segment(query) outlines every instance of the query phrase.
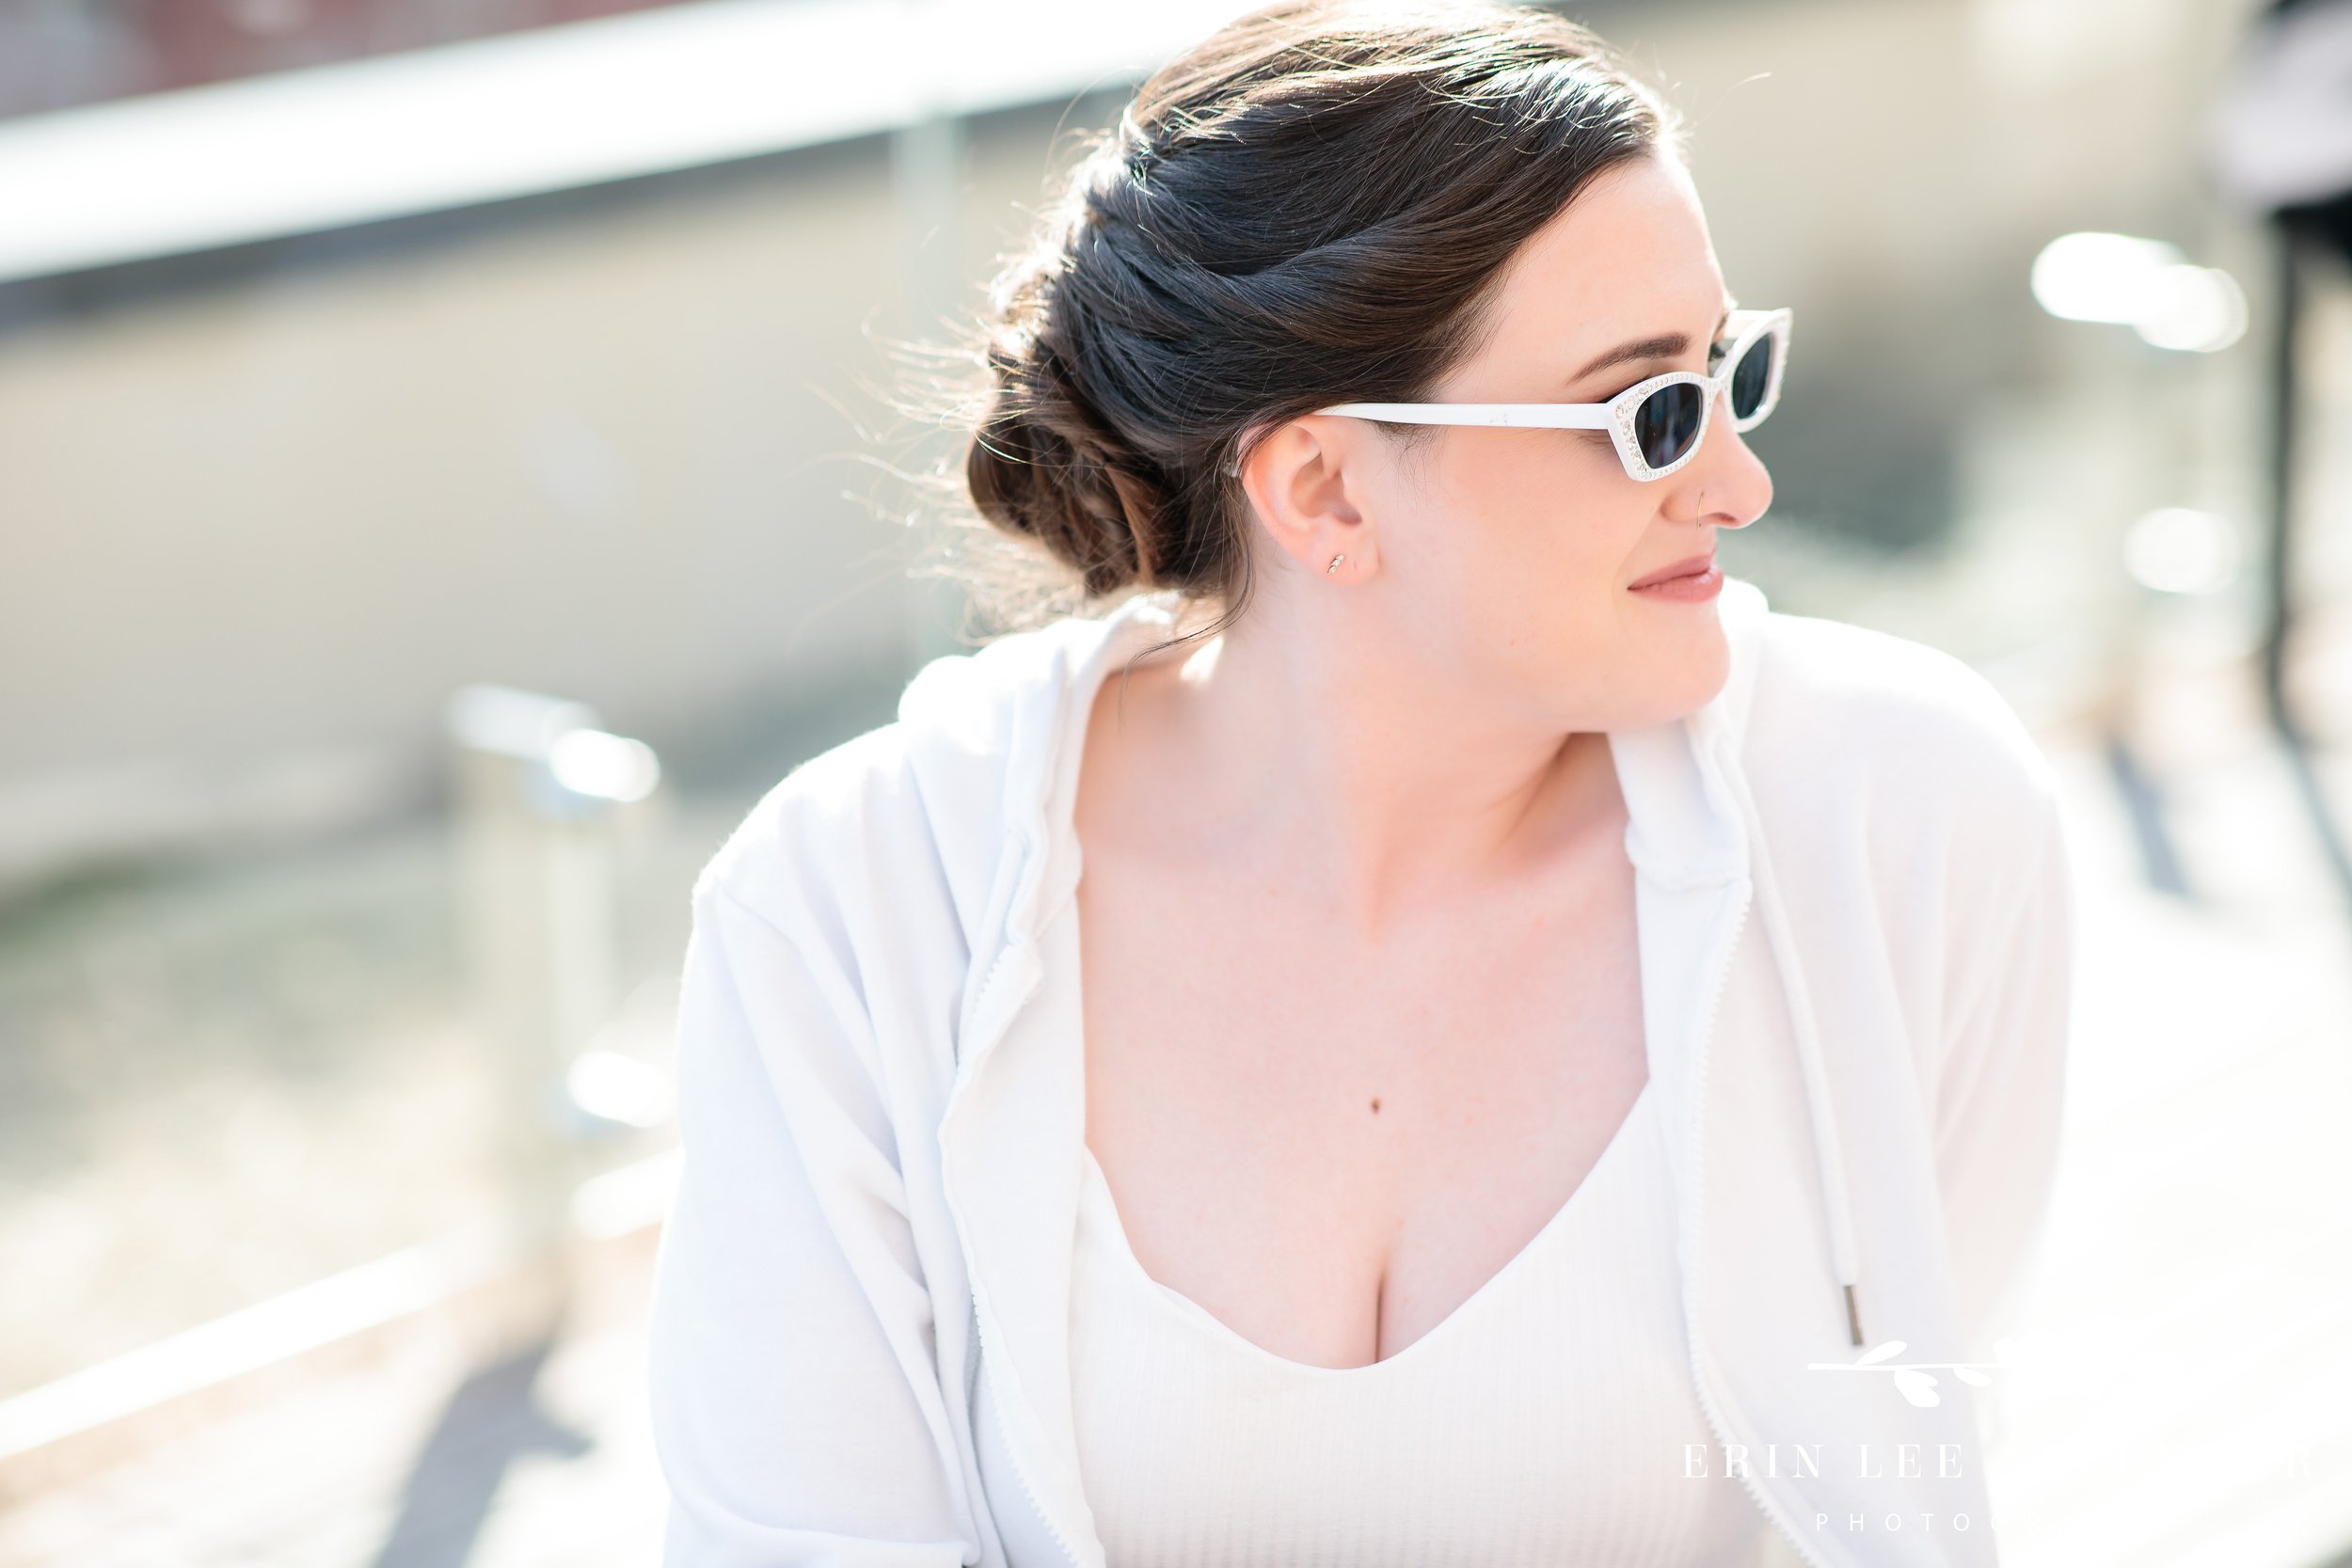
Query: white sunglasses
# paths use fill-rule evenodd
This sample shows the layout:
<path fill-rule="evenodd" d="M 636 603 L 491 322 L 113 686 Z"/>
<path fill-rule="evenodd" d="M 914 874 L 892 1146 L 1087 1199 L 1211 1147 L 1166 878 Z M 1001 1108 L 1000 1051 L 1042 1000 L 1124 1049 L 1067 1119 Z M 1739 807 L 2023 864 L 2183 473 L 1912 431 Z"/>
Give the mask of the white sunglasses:
<path fill-rule="evenodd" d="M 1347 403 L 1321 409 L 1319 413 L 1414 424 L 1608 430 L 1629 478 L 1649 482 L 1674 473 L 1696 453 L 1717 394 L 1728 394 L 1734 428 L 1743 433 L 1761 423 L 1775 408 L 1785 370 L 1792 311 L 1783 309 L 1733 310 L 1716 347 L 1721 367 L 1707 374 L 1682 371 L 1665 372 L 1638 382 L 1604 403 L 1585 404 Z"/>

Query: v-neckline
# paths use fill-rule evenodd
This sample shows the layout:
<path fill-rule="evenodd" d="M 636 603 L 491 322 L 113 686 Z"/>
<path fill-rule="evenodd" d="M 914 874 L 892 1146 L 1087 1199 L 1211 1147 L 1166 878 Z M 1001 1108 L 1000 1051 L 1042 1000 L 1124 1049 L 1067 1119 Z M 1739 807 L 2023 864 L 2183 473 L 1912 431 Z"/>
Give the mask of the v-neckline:
<path fill-rule="evenodd" d="M 1647 1129 L 1654 1080 L 1646 1079 L 1605 1147 L 1572 1192 L 1522 1247 L 1437 1323 L 1391 1356 L 1352 1367 L 1328 1367 L 1295 1360 L 1256 1343 L 1180 1291 L 1151 1276 L 1133 1249 L 1106 1176 L 1089 1145 L 1080 1141 L 1087 1192 L 1081 1200 L 1094 1203 L 1108 1230 L 1104 1239 L 1120 1259 L 1118 1267 L 1177 1312 L 1232 1348 L 1265 1363 L 1302 1375 L 1361 1377 L 1392 1368 L 1422 1352 L 1422 1347 L 1459 1332 L 1455 1325 L 1523 1272 L 1528 1259 L 1547 1248 L 1590 1202 L 1585 1196 L 1603 1180 L 1614 1180 L 1614 1170 L 1627 1160 L 1626 1148 Z"/>

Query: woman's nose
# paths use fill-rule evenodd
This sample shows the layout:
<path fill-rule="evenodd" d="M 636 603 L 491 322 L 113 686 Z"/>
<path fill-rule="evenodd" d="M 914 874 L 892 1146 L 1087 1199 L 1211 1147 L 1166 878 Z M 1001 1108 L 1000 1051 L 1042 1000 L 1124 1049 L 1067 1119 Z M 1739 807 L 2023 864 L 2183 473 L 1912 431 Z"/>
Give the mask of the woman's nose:
<path fill-rule="evenodd" d="M 1691 520 L 1732 528 L 1746 527 L 1767 512 L 1773 495 L 1770 473 L 1734 426 L 1725 407 L 1711 409 L 1701 454 L 1678 476 L 1688 481 L 1685 504 L 1692 514 Z"/>

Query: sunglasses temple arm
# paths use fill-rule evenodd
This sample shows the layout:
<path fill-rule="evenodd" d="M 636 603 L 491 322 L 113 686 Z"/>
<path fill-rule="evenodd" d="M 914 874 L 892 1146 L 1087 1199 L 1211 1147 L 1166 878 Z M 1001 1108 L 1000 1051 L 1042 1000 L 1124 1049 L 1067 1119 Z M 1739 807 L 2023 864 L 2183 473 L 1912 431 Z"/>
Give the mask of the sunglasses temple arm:
<path fill-rule="evenodd" d="M 1402 404 L 1359 403 L 1335 405 L 1317 412 L 1369 419 L 1375 421 L 1439 425 L 1532 428 L 1610 429 L 1611 420 L 1607 404 Z"/>

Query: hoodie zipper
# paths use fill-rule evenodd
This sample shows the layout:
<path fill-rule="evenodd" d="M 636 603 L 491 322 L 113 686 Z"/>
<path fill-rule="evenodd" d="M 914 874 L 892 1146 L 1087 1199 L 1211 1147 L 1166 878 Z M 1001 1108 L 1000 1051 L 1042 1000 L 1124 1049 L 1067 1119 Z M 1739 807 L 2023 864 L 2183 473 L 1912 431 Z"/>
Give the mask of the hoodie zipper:
<path fill-rule="evenodd" d="M 1017 1482 L 1025 1501 L 1072 1568 L 1079 1568 L 1079 1558 L 1037 1494 L 1023 1463 L 1015 1436 L 1005 1413 L 1001 1391 L 990 1402 Z M 974 1321 L 978 1333 L 982 1358 L 989 1356 L 993 1338 L 987 1326 L 991 1316 L 975 1277 L 974 1293 Z"/>
<path fill-rule="evenodd" d="M 1705 1109 L 1707 1078 L 1711 1066 L 1716 1021 L 1732 960 L 1755 899 L 1753 879 L 1742 879 L 1745 886 L 1735 919 L 1715 965 L 1703 1020 L 1697 1071 L 1697 1105 Z M 1815 1554 L 1786 1522 L 1749 1469 L 1745 1468 L 1739 1477 L 1761 1513 L 1790 1544 L 1802 1560 L 1815 1568 L 1833 1568 Z M 1727 1450 L 1730 1434 L 1693 1355 L 1692 1367 L 1698 1402 L 1720 1448 Z M 1703 1193 L 1705 1149 L 1703 1136 L 1692 1138 L 1692 1185 L 1694 1195 Z M 1686 1334 L 1695 1345 L 1695 1323 L 1686 1311 Z"/>
<path fill-rule="evenodd" d="M 998 1374 L 992 1406 L 1003 1445 L 1023 1497 L 1072 1568 L 1082 1568 L 1077 1555 L 1036 1491 L 1021 1455 L 1020 1445 L 1004 1410 L 1003 1379 Z M 995 1338 L 990 1326 L 993 1318 L 969 1248 L 969 1224 L 950 1195 L 948 1204 L 956 1222 L 973 1302 L 973 1320 L 982 1360 L 990 1357 Z M 1014 999 L 980 1047 L 967 1054 L 951 1093 L 950 1109 L 960 1100 L 989 1053 L 993 1051 L 1036 988 L 1034 975 L 1019 998 Z M 1013 951 L 1009 944 L 998 951 L 976 997 L 972 1018 L 978 1018 Z"/>

